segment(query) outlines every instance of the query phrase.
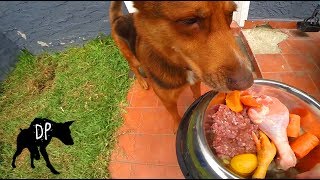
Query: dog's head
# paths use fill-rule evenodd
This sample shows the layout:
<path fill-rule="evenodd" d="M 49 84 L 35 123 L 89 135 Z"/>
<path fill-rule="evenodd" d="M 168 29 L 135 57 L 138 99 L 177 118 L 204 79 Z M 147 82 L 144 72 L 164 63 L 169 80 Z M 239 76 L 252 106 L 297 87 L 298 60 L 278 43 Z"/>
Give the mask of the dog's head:
<path fill-rule="evenodd" d="M 64 123 L 57 123 L 55 126 L 55 137 L 62 141 L 65 145 L 73 145 L 74 143 L 73 139 L 71 135 L 71 131 L 70 128 L 71 124 L 75 121 L 68 121 Z"/>
<path fill-rule="evenodd" d="M 236 4 L 231 1 L 220 2 L 200 1 L 174 1 L 170 2 L 150 1 L 136 1 L 133 6 L 139 11 L 135 14 L 135 24 L 137 33 L 161 52 L 165 52 L 168 59 L 172 60 L 172 63 L 191 69 L 201 80 L 215 90 L 223 91 L 234 90 L 241 90 L 251 87 L 253 80 L 250 64 L 248 60 L 242 53 L 236 42 L 230 27 L 233 13 L 236 9 Z"/>

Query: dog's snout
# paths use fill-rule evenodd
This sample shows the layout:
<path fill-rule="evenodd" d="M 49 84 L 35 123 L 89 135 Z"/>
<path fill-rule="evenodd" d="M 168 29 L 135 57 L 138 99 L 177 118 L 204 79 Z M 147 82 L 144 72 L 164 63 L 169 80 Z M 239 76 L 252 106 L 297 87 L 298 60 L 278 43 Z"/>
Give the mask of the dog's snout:
<path fill-rule="evenodd" d="M 251 71 L 245 68 L 243 68 L 230 74 L 227 79 L 227 86 L 229 90 L 244 90 L 252 86 L 253 82 L 253 76 Z"/>

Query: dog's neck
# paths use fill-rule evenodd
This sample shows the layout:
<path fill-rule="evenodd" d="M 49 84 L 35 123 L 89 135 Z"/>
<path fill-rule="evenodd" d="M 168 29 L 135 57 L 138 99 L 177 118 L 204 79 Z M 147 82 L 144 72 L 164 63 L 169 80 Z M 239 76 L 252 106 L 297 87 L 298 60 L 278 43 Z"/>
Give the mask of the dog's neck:
<path fill-rule="evenodd" d="M 177 65 L 173 63 L 167 58 L 159 52 L 153 46 L 148 43 L 143 43 L 144 54 L 145 60 L 149 61 L 147 62 L 149 63 L 143 63 L 149 76 L 162 88 L 171 89 L 180 87 L 186 84 L 187 82 L 186 78 L 187 76 L 187 68 L 184 68 Z"/>

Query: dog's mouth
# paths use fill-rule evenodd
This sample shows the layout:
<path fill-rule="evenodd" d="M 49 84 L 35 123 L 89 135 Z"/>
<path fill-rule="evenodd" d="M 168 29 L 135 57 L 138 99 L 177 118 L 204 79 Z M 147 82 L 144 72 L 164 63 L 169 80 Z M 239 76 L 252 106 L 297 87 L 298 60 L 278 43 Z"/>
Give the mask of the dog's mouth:
<path fill-rule="evenodd" d="M 203 83 L 209 86 L 212 90 L 217 91 L 226 92 L 236 90 L 244 90 L 250 88 L 253 84 L 253 78 L 252 74 L 248 72 L 245 75 L 237 77 L 238 78 L 233 78 L 223 74 L 208 74 L 201 78 Z"/>
<path fill-rule="evenodd" d="M 252 74 L 250 75 L 248 75 L 241 79 L 235 80 L 231 78 L 228 78 L 227 81 L 227 86 L 229 90 L 243 90 L 247 89 L 253 85 L 253 78 Z"/>
<path fill-rule="evenodd" d="M 225 78 L 220 77 L 216 75 L 206 75 L 202 78 L 202 82 L 211 88 L 212 90 L 217 91 L 228 91 L 228 89 L 225 84 L 223 80 Z"/>

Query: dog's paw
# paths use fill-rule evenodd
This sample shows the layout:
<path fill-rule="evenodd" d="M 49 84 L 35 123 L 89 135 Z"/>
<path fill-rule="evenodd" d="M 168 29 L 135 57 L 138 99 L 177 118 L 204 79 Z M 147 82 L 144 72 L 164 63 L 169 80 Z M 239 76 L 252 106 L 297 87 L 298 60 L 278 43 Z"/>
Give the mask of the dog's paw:
<path fill-rule="evenodd" d="M 16 165 L 14 164 L 12 164 L 12 168 L 16 168 Z"/>
<path fill-rule="evenodd" d="M 36 167 L 33 165 L 31 165 L 31 168 L 34 169 Z"/>

